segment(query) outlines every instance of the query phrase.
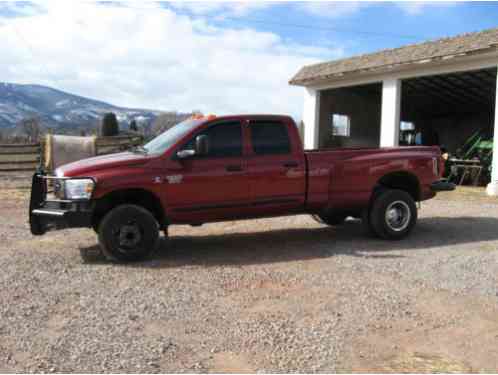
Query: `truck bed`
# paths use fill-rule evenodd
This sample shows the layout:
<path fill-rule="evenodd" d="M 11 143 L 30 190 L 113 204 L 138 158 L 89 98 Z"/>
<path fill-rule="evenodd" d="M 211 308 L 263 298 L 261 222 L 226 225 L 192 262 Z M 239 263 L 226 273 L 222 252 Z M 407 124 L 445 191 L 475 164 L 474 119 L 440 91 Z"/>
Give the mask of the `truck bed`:
<path fill-rule="evenodd" d="M 330 209 L 365 207 L 368 203 L 375 187 L 384 176 L 391 174 L 403 174 L 417 180 L 422 191 L 430 191 L 429 187 L 434 178 L 432 158 L 438 158 L 441 152 L 438 146 L 411 146 L 407 147 L 373 148 L 359 148 L 323 149 L 305 150 L 305 155 L 308 171 L 307 194 L 307 206 L 309 210 L 318 209 L 325 206 Z M 429 199 L 424 195 L 423 199 Z"/>

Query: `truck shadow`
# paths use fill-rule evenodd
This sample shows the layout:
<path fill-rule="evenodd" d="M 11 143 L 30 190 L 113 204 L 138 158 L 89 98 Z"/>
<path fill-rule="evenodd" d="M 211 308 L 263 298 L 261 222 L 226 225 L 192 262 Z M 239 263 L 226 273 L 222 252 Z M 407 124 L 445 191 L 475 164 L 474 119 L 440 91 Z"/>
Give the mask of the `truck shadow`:
<path fill-rule="evenodd" d="M 409 255 L 408 251 L 437 249 L 441 247 L 448 247 L 484 241 L 498 240 L 498 218 L 482 217 L 433 217 L 420 219 L 417 226 L 409 237 L 400 241 L 385 241 L 368 236 L 359 221 L 351 221 L 342 226 L 334 228 L 327 227 L 293 228 L 270 231 L 245 233 L 230 233 L 219 235 L 172 236 L 167 240 L 162 238 L 157 251 L 151 259 L 143 262 L 126 265 L 133 267 L 165 268 L 187 266 L 210 266 L 231 265 L 236 266 L 326 258 L 341 254 L 351 256 L 367 258 L 401 258 Z M 495 248 L 498 252 L 498 243 Z"/>

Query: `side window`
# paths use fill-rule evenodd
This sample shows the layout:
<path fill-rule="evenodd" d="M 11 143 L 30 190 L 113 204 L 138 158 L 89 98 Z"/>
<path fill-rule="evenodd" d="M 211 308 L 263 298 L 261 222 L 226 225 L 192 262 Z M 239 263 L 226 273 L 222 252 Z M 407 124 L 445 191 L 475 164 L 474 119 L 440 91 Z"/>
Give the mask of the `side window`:
<path fill-rule="evenodd" d="M 350 137 L 350 125 L 351 121 L 350 116 L 341 114 L 333 114 L 332 117 L 332 135 L 335 136 Z"/>
<path fill-rule="evenodd" d="M 284 124 L 279 122 L 261 121 L 256 121 L 250 123 L 252 145 L 254 153 L 259 155 L 280 154 L 287 154 L 291 152 L 291 146 L 287 126 Z"/>
<path fill-rule="evenodd" d="M 208 154 L 202 157 L 236 157 L 242 155 L 242 130 L 239 122 L 229 122 L 217 125 L 214 125 L 199 133 L 182 148 L 185 150 L 191 150 L 195 149 L 195 137 L 202 135 L 207 135 L 209 142 L 209 149 Z"/>

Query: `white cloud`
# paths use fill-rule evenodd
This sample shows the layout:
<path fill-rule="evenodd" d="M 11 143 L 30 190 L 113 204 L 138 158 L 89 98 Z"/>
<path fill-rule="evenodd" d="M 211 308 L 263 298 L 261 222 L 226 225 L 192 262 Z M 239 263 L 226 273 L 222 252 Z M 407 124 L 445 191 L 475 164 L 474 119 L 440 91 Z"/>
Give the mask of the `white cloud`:
<path fill-rule="evenodd" d="M 298 7 L 304 11 L 318 17 L 335 18 L 339 18 L 349 16 L 356 13 L 363 7 L 367 6 L 369 4 L 365 2 L 355 1 L 345 1 L 341 2 L 333 1 L 329 2 L 323 1 L 325 2 L 311 2 L 299 3 Z"/>
<path fill-rule="evenodd" d="M 417 15 L 421 14 L 426 6 L 427 5 L 423 2 L 407 2 L 403 3 L 397 3 L 396 5 L 406 13 L 410 15 Z"/>
<path fill-rule="evenodd" d="M 265 112 L 287 113 L 299 117 L 302 106 L 302 90 L 290 86 L 286 83 L 301 66 L 318 61 L 340 57 L 342 49 L 327 49 L 284 40 L 277 34 L 257 31 L 249 28 L 241 29 L 220 28 L 209 24 L 205 20 L 177 14 L 174 10 L 157 7 L 151 10 L 129 5 L 109 3 L 105 5 L 79 2 L 44 3 L 45 9 L 31 16 L 5 19 L 0 24 L 0 48 L 3 52 L 0 61 L 0 81 L 44 84 L 81 95 L 111 102 L 118 105 L 169 110 L 175 109 L 186 111 L 197 109 L 210 113 Z"/>
<path fill-rule="evenodd" d="M 322 2 L 312 2 L 298 3 L 298 8 L 314 16 L 328 18 L 342 18 L 354 15 L 364 8 L 386 4 L 382 1 L 378 2 L 374 1 L 369 2 L 359 1 L 324 1 Z M 393 4 L 405 13 L 406 15 L 413 16 L 419 15 L 429 8 L 454 6 L 457 2 L 449 1 L 396 1 L 389 4 Z"/>
<path fill-rule="evenodd" d="M 2 13 L 0 14 L 0 18 L 5 17 L 25 16 L 29 16 L 33 15 L 37 13 L 41 10 L 41 7 L 36 4 L 23 1 L 0 1 Z"/>
<path fill-rule="evenodd" d="M 243 16 L 253 11 L 263 9 L 269 7 L 272 3 L 268 2 L 256 1 L 228 2 L 220 2 L 200 1 L 190 2 L 173 2 L 169 4 L 173 9 L 184 10 L 196 15 L 214 15 L 222 17 L 225 16 Z"/>
<path fill-rule="evenodd" d="M 422 14 L 426 10 L 431 7 L 446 7 L 453 6 L 457 3 L 448 1 L 437 2 L 431 1 L 405 1 L 401 2 L 396 2 L 396 5 L 407 14 L 413 16 Z"/>

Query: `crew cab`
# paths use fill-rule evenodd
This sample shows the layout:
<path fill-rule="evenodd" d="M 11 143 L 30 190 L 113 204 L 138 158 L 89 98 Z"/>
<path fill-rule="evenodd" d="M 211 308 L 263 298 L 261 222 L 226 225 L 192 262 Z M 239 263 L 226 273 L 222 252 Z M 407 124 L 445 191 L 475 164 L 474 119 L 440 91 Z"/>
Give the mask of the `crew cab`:
<path fill-rule="evenodd" d="M 443 162 L 439 147 L 357 148 L 348 148 L 304 151 L 296 125 L 291 117 L 271 115 L 238 115 L 219 117 L 193 117 L 174 126 L 142 146 L 125 152 L 86 159 L 61 166 L 51 176 L 39 170 L 33 177 L 29 216 L 31 230 L 34 235 L 42 235 L 49 230 L 80 227 L 93 228 L 97 234 L 103 254 L 111 260 L 121 262 L 136 261 L 147 257 L 157 246 L 160 231 L 176 224 L 200 225 L 212 222 L 310 213 L 325 225 L 338 226 L 348 217 L 360 218 L 372 234 L 385 239 L 396 240 L 408 235 L 418 220 L 416 203 L 434 197 L 437 191 L 454 189 L 454 185 L 442 181 Z"/>

